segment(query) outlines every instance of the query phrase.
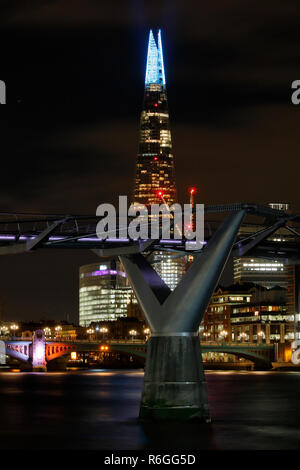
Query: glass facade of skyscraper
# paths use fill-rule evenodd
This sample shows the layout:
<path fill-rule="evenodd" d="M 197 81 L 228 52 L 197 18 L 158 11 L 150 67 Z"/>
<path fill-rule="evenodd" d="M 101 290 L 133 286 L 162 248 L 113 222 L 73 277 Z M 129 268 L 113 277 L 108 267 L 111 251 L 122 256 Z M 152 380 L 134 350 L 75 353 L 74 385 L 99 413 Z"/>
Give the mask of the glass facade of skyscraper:
<path fill-rule="evenodd" d="M 288 284 L 287 273 L 287 267 L 281 261 L 274 259 L 250 258 L 243 257 L 234 259 L 234 282 L 252 282 L 267 288 L 271 288 L 275 286 L 280 286 L 286 288 Z"/>
<path fill-rule="evenodd" d="M 154 35 L 151 29 L 149 38 L 145 85 L 144 101 L 140 121 L 140 127 L 139 146 L 137 158 L 135 183 L 133 201 L 148 206 L 155 203 L 160 204 L 163 202 L 158 194 L 158 190 L 162 192 L 166 202 L 170 207 L 176 200 L 176 190 L 174 164 L 174 160 L 172 152 L 171 132 L 170 127 L 165 78 L 162 47 L 160 30 Z"/>
<path fill-rule="evenodd" d="M 168 107 L 161 37 L 160 29 L 155 35 L 151 29 L 149 36 L 143 107 L 140 120 L 140 130 L 133 201 L 148 206 L 152 204 L 166 204 L 170 206 L 177 201 L 174 163 Z M 169 287 L 173 290 L 179 282 L 186 270 L 186 257 L 178 257 L 178 253 L 168 253 L 160 251 L 151 254 L 150 260 L 154 268 Z"/>
<path fill-rule="evenodd" d="M 187 256 L 178 256 L 178 253 L 172 252 L 169 253 L 158 251 L 152 253 L 150 259 L 153 264 L 153 266 L 156 271 L 168 286 L 173 291 L 177 285 L 186 272 L 187 266 Z"/>
<path fill-rule="evenodd" d="M 131 301 L 136 302 L 133 292 L 129 284 L 125 273 L 120 262 L 116 261 L 108 261 L 106 260 L 99 263 L 81 266 L 80 270 L 79 289 L 79 320 L 80 326 L 89 326 L 91 322 L 95 322 L 113 320 L 127 315 L 127 306 Z"/>
<path fill-rule="evenodd" d="M 266 258 L 268 259 L 250 257 L 234 258 L 234 282 L 252 282 L 267 288 L 271 288 L 275 286 L 279 286 L 284 288 L 288 288 L 288 267 L 282 260 L 274 258 Z M 290 205 L 287 203 L 278 202 L 267 204 L 273 209 L 280 210 L 284 212 L 290 210 Z M 271 235 L 270 238 L 275 242 L 285 241 L 285 235 L 277 231 L 276 234 Z"/>

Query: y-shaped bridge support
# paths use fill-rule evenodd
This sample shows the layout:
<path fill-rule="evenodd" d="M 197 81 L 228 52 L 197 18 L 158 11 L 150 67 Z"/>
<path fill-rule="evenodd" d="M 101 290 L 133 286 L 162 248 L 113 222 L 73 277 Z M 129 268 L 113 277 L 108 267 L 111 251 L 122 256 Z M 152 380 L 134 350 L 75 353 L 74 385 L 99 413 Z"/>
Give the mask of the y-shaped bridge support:
<path fill-rule="evenodd" d="M 229 216 L 216 232 L 202 253 L 198 254 L 195 260 L 173 293 L 144 257 L 141 253 L 120 257 L 129 279 L 152 331 L 152 335 L 148 344 L 144 383 L 140 412 L 140 418 L 145 419 L 179 420 L 198 419 L 206 422 L 210 422 L 210 417 L 200 344 L 197 332 L 211 296 L 220 277 L 230 253 L 245 212 L 243 210 Z"/>

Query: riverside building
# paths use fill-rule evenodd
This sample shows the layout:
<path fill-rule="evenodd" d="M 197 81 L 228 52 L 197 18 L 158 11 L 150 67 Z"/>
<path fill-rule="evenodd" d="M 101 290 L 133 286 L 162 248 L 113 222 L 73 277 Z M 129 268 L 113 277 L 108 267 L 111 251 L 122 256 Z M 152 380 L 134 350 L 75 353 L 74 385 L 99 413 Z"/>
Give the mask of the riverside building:
<path fill-rule="evenodd" d="M 270 289 L 251 283 L 240 283 L 224 288 L 219 286 L 212 297 L 200 329 L 200 337 L 202 341 L 247 342 L 254 343 L 265 342 L 266 344 L 277 342 L 283 343 L 294 339 L 294 327 L 295 317 L 288 310 L 286 300 L 286 289 L 277 286 Z"/>
<path fill-rule="evenodd" d="M 127 279 L 126 274 L 120 262 L 113 260 L 107 261 L 106 259 L 96 264 L 85 265 L 80 267 L 79 282 L 79 322 L 80 326 L 88 327 L 92 322 L 109 321 L 117 320 L 118 318 L 127 316 L 127 306 L 130 302 L 137 303 Z"/>

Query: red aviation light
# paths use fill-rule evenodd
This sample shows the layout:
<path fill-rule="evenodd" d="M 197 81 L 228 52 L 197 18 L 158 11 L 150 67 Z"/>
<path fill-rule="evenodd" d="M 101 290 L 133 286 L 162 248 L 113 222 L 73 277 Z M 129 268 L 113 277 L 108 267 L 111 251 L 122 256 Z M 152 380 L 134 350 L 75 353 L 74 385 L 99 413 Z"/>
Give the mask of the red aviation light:
<path fill-rule="evenodd" d="M 155 156 L 153 159 L 155 161 L 159 160 L 157 159 L 159 158 Z"/>
<path fill-rule="evenodd" d="M 165 196 L 164 195 L 163 191 L 159 190 L 158 192 L 157 190 L 157 196 L 161 197 Z"/>
<path fill-rule="evenodd" d="M 154 107 L 158 107 L 158 103 L 156 103 L 158 102 L 154 103 Z"/>
<path fill-rule="evenodd" d="M 197 190 L 193 187 L 189 189 L 190 194 L 194 194 L 196 191 Z"/>

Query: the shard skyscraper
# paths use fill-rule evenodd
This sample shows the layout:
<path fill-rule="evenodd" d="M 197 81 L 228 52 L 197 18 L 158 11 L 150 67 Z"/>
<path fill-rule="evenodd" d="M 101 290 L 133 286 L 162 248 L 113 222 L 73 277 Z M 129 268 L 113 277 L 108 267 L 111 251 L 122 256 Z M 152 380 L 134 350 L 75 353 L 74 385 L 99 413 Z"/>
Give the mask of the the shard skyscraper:
<path fill-rule="evenodd" d="M 161 197 L 158 193 L 162 193 L 166 203 L 170 206 L 176 201 L 176 188 L 174 166 L 174 158 L 172 152 L 172 146 L 167 99 L 166 86 L 161 36 L 161 32 L 159 29 L 155 34 L 150 29 L 145 80 L 145 86 L 143 107 L 140 120 L 140 130 L 135 182 L 133 202 L 145 204 L 147 206 L 154 203 L 162 203 Z"/>
<path fill-rule="evenodd" d="M 174 163 L 168 107 L 161 35 L 160 29 L 155 34 L 150 30 L 149 37 L 146 69 L 144 98 L 140 121 L 140 131 L 133 202 L 146 205 L 166 203 L 170 206 L 177 201 Z M 174 289 L 186 271 L 186 257 L 180 257 L 175 253 L 156 251 L 151 256 L 154 268 L 170 288 Z"/>

